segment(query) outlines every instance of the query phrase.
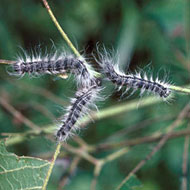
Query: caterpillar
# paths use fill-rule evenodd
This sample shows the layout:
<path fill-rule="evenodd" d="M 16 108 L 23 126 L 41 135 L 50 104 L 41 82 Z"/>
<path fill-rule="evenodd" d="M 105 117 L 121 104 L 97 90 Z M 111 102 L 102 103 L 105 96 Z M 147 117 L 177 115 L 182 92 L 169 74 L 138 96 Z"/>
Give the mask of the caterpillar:
<path fill-rule="evenodd" d="M 94 83 L 95 83 L 94 72 L 90 65 L 85 62 L 85 58 L 81 57 L 76 57 L 72 55 L 67 55 L 63 53 L 59 55 L 56 51 L 52 56 L 46 56 L 42 57 L 41 55 L 36 55 L 28 56 L 25 52 L 25 57 L 20 57 L 12 66 L 11 71 L 8 71 L 9 74 L 21 77 L 25 75 L 25 74 L 29 74 L 33 76 L 38 76 L 44 74 L 56 75 L 60 74 L 71 73 L 75 75 L 77 79 L 77 82 L 82 84 L 82 86 L 89 86 Z"/>
<path fill-rule="evenodd" d="M 76 97 L 71 100 L 71 107 L 70 105 L 67 109 L 67 113 L 64 116 L 63 120 L 61 122 L 63 123 L 56 133 L 56 137 L 58 141 L 65 141 L 69 137 L 78 129 L 79 129 L 79 122 L 78 124 L 79 119 L 88 114 L 90 110 L 91 107 L 96 107 L 96 104 L 95 106 L 94 101 L 99 99 L 100 100 L 101 83 L 100 79 L 96 79 L 96 84 L 93 84 L 91 87 L 87 88 L 83 88 L 77 91 L 75 96 Z"/>
<path fill-rule="evenodd" d="M 132 95 L 137 89 L 141 89 L 140 95 L 141 95 L 145 92 L 150 92 L 156 95 L 164 100 L 169 100 L 167 99 L 171 97 L 172 92 L 169 87 L 170 86 L 167 82 L 162 81 L 157 78 L 154 80 L 152 76 L 148 78 L 145 72 L 143 76 L 141 75 L 143 74 L 137 72 L 134 74 L 130 73 L 126 74 L 120 70 L 118 64 L 117 65 L 112 62 L 114 62 L 109 53 L 105 52 L 105 54 L 100 54 L 99 57 L 102 60 L 98 61 L 98 62 L 102 69 L 102 71 L 111 82 L 115 84 L 118 89 L 120 89 L 124 86 L 126 88 L 125 93 L 132 89 Z M 105 48 L 104 51 L 106 51 Z"/>

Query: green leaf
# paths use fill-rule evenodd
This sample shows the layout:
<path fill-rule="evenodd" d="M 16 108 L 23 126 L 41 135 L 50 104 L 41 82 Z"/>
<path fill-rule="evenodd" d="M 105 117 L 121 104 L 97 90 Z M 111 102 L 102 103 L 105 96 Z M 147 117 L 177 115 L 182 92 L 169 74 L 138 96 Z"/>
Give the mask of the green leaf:
<path fill-rule="evenodd" d="M 22 156 L 20 157 L 14 154 L 7 151 L 5 146 L 4 141 L 0 141 L 0 189 L 13 190 L 34 190 L 41 189 L 49 167 L 49 162 L 38 158 L 28 157 Z"/>
<path fill-rule="evenodd" d="M 131 176 L 127 181 L 122 187 L 120 190 L 134 190 L 140 186 L 142 185 L 142 184 L 135 175 L 131 175 Z"/>

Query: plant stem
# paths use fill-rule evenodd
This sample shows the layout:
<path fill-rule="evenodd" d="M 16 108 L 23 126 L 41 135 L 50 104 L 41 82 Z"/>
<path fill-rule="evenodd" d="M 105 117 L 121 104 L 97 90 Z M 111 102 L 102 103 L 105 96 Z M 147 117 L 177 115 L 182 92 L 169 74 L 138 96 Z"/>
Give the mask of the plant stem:
<path fill-rule="evenodd" d="M 8 60 L 0 59 L 0 64 L 14 64 L 16 62 L 14 61 Z"/>
<path fill-rule="evenodd" d="M 190 94 L 190 88 L 181 87 L 177 86 L 170 86 L 169 88 L 172 90 L 179 92 Z"/>
<path fill-rule="evenodd" d="M 76 56 L 80 57 L 80 54 L 74 46 L 70 40 L 67 35 L 63 30 L 55 17 L 47 1 L 46 0 L 42 0 L 44 4 L 44 5 L 46 8 L 52 20 L 57 28 L 61 34 L 63 38 L 64 38 L 68 45 L 72 50 L 75 54 Z"/>
<path fill-rule="evenodd" d="M 72 50 L 77 57 L 80 57 L 81 56 L 77 49 L 75 47 L 72 43 L 70 39 L 69 39 L 67 35 L 63 30 L 60 25 L 53 13 L 47 1 L 48 0 L 42 0 L 48 12 L 48 13 L 50 16 L 56 27 L 64 39 L 68 45 Z M 95 76 L 98 76 L 96 77 L 100 76 L 100 73 L 99 73 L 95 71 L 93 71 Z M 89 67 L 89 65 L 84 61 L 87 67 Z"/>
<path fill-rule="evenodd" d="M 56 159 L 60 152 L 61 144 L 62 146 L 61 142 L 59 142 L 56 148 L 53 158 L 48 171 L 47 175 L 43 184 L 42 190 L 46 190 L 47 185 L 52 172 Z"/>
<path fill-rule="evenodd" d="M 94 120 L 98 120 L 103 119 L 105 118 L 114 116 L 125 112 L 134 110 L 135 109 L 158 103 L 162 101 L 161 99 L 153 97 L 146 97 L 140 100 L 134 100 L 130 101 L 117 105 L 111 106 L 107 108 L 103 109 L 102 110 L 98 112 L 94 112 L 91 114 L 91 118 Z M 91 121 L 92 120 L 88 118 L 90 117 L 85 117 L 85 118 L 81 120 L 83 126 L 84 123 L 85 125 Z"/>

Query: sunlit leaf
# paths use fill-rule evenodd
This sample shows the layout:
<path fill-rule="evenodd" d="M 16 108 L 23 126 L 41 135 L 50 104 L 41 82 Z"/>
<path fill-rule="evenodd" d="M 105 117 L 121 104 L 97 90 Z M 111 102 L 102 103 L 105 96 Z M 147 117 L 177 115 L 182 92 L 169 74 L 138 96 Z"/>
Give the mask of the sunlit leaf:
<path fill-rule="evenodd" d="M 22 156 L 20 157 L 15 154 L 11 153 L 10 153 L 6 150 L 5 145 L 3 141 L 1 141 L 0 144 L 0 189 L 4 189 L 9 190 L 9 189 L 16 190 L 32 190 L 41 189 L 49 166 L 49 162 L 38 158 L 28 157 Z"/>

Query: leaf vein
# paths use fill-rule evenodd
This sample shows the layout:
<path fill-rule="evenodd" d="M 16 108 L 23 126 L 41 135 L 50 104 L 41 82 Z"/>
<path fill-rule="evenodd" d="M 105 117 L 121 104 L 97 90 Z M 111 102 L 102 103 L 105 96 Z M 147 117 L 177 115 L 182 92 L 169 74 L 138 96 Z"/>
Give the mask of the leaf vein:
<path fill-rule="evenodd" d="M 25 166 L 20 168 L 10 169 L 12 170 L 7 170 L 0 172 L 0 174 L 4 174 L 17 171 L 22 170 L 27 168 L 28 170 L 28 168 L 35 169 L 39 169 L 48 165 L 50 164 L 48 163 L 46 163 L 40 166 Z"/>

